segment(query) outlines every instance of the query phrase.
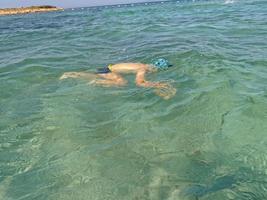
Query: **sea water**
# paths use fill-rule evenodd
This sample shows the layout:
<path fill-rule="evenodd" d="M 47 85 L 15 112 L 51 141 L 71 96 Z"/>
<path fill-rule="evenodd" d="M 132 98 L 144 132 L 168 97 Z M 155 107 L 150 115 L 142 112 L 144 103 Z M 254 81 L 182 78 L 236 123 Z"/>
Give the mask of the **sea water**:
<path fill-rule="evenodd" d="M 263 200 L 267 199 L 267 19 L 267 2 L 263 0 L 242 0 L 228 1 L 213 0 L 209 1 L 179 1 L 89 8 L 79 9 L 70 9 L 60 12 L 7 16 L 0 16 L 0 199 L 7 200 L 178 200 L 188 199 L 219 200 Z M 168 70 L 146 76 L 149 81 L 170 81 L 178 91 L 172 99 L 165 100 L 155 95 L 151 89 L 139 88 L 134 85 L 134 76 L 127 74 L 128 86 L 119 88 L 105 88 L 88 85 L 88 81 L 73 79 L 59 80 L 60 75 L 68 71 L 94 71 L 98 67 L 120 62 L 139 62 L 148 63 L 159 57 L 167 58 L 174 66 Z"/>

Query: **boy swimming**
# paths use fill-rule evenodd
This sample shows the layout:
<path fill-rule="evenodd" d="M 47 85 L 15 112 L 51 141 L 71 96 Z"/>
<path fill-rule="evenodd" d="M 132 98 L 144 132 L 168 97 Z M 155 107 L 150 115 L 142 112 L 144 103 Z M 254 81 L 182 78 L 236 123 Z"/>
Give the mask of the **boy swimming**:
<path fill-rule="evenodd" d="M 176 89 L 172 87 L 169 83 L 159 82 L 155 82 L 147 81 L 145 78 L 146 73 L 151 73 L 156 72 L 160 70 L 165 70 L 172 66 L 166 59 L 161 58 L 157 60 L 152 64 L 134 63 L 120 63 L 108 66 L 103 68 L 99 68 L 96 73 L 80 72 L 67 72 L 63 74 L 60 78 L 60 80 L 68 78 L 82 78 L 80 79 L 90 80 L 89 84 L 108 87 L 113 86 L 123 86 L 127 85 L 127 81 L 122 76 L 122 74 L 136 74 L 135 82 L 137 86 L 142 87 L 150 88 L 154 88 L 155 93 L 165 99 L 168 99 L 172 97 L 176 94 Z"/>

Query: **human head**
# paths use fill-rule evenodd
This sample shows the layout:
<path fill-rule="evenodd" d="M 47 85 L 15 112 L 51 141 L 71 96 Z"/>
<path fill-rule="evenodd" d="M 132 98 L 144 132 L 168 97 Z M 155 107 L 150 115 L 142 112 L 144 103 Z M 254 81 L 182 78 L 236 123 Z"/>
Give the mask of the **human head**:
<path fill-rule="evenodd" d="M 169 61 L 163 58 L 160 58 L 156 60 L 152 63 L 152 66 L 156 68 L 158 70 L 165 70 L 172 66 L 169 62 Z"/>

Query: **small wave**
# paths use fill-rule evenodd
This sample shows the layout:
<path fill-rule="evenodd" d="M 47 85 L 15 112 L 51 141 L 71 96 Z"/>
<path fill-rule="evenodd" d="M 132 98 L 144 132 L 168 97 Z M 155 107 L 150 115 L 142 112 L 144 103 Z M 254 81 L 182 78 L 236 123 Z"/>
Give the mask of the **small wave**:
<path fill-rule="evenodd" d="M 233 0 L 227 0 L 223 3 L 226 4 L 232 4 L 236 2 Z"/>

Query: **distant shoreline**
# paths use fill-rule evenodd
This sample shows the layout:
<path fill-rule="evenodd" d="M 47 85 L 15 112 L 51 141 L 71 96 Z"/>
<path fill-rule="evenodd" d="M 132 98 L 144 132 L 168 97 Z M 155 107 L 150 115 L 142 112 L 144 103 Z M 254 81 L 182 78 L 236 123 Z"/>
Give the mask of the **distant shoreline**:
<path fill-rule="evenodd" d="M 3 15 L 10 15 L 23 14 L 32 13 L 43 12 L 47 12 L 63 10 L 63 8 L 59 8 L 54 6 L 32 6 L 30 7 L 13 8 L 10 8 L 0 9 L 0 16 Z"/>

